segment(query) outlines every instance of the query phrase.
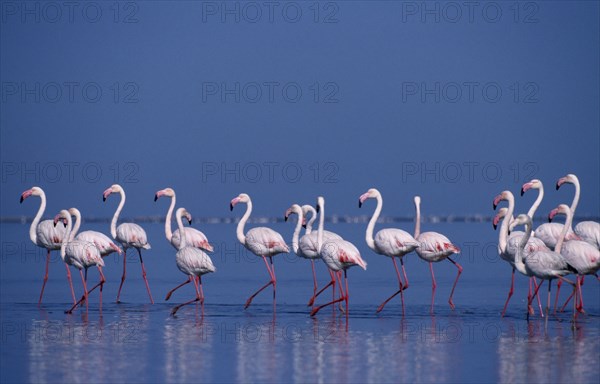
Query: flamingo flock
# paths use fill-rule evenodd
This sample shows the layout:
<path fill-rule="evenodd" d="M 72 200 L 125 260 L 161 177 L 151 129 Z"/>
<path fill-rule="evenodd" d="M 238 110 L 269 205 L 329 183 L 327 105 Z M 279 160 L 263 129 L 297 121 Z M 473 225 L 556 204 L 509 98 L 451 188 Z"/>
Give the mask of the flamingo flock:
<path fill-rule="evenodd" d="M 557 311 L 558 293 L 563 282 L 572 286 L 574 290 L 560 310 L 564 309 L 573 296 L 574 315 L 584 312 L 582 286 L 586 275 L 597 275 L 600 264 L 600 224 L 589 221 L 580 222 L 573 230 L 572 224 L 580 193 L 580 185 L 576 175 L 570 174 L 558 180 L 556 189 L 567 183 L 575 186 L 575 196 L 571 205 L 561 204 L 549 213 L 549 222 L 559 215 L 565 215 L 565 224 L 548 222 L 533 229 L 533 217 L 544 196 L 543 183 L 535 178 L 522 186 L 521 195 L 532 189 L 538 190 L 538 196 L 528 212 L 514 217 L 515 197 L 509 190 L 504 191 L 493 199 L 494 210 L 504 200 L 509 205 L 500 209 L 493 220 L 494 229 L 501 222 L 498 243 L 499 256 L 512 266 L 511 286 L 501 315 L 504 316 L 514 291 L 515 270 L 528 277 L 530 282 L 527 300 L 527 318 L 534 313 L 532 302 L 537 297 L 540 315 L 544 316 L 538 292 L 543 282 L 548 281 L 548 295 L 545 317 L 549 315 L 551 283 L 555 278 L 559 281 L 555 305 Z M 268 280 L 247 298 L 244 309 L 249 307 L 257 295 L 271 286 L 273 309 L 275 314 L 277 285 L 274 256 L 292 251 L 299 257 L 310 261 L 313 281 L 312 294 L 308 302 L 311 317 L 327 306 L 339 306 L 340 311 L 349 316 L 349 293 L 348 270 L 356 265 L 366 271 L 367 264 L 354 244 L 341 236 L 325 229 L 325 200 L 323 196 L 317 197 L 316 204 L 292 204 L 284 213 L 285 222 L 293 215 L 298 216 L 289 247 L 281 234 L 268 227 L 257 227 L 246 230 L 246 225 L 254 209 L 249 194 L 241 193 L 230 201 L 230 210 L 239 204 L 246 204 L 246 210 L 236 226 L 236 236 L 241 245 L 258 257 L 262 258 L 268 273 Z M 121 196 L 109 227 L 112 239 L 102 233 L 88 230 L 79 232 L 82 222 L 81 212 L 77 208 L 63 209 L 51 220 L 40 221 L 46 209 L 46 195 L 40 187 L 34 187 L 21 193 L 20 203 L 31 196 L 40 196 L 40 206 L 29 230 L 30 238 L 33 243 L 47 250 L 45 272 L 38 302 L 41 305 L 48 276 L 50 252 L 58 249 L 65 264 L 73 303 L 66 313 L 71 313 L 84 303 L 88 309 L 89 296 L 94 290 L 99 289 L 99 307 L 102 308 L 102 292 L 106 280 L 103 271 L 105 257 L 115 252 L 123 258 L 123 271 L 116 299 L 119 304 L 126 276 L 127 250 L 135 247 L 140 262 L 141 272 L 150 303 L 154 303 L 141 251 L 151 250 L 146 233 L 142 227 L 134 223 L 117 224 L 126 200 L 125 190 L 115 183 L 102 193 L 103 202 L 113 193 Z M 386 228 L 375 231 L 375 226 L 383 208 L 383 196 L 377 189 L 371 188 L 358 197 L 360 209 L 370 198 L 376 201 L 376 206 L 366 228 L 365 241 L 368 248 L 377 254 L 389 257 L 393 264 L 398 286 L 376 309 L 377 314 L 393 299 L 400 294 L 401 314 L 405 314 L 405 290 L 410 286 L 403 258 L 414 251 L 418 257 L 429 264 L 432 286 L 430 311 L 433 315 L 437 285 L 432 264 L 446 260 L 458 269 L 447 301 L 451 309 L 455 309 L 453 298 L 463 267 L 452 258 L 461 251 L 446 235 L 435 232 L 421 232 L 421 197 L 414 196 L 415 226 L 413 234 L 399 228 Z M 191 282 L 196 290 L 193 299 L 177 305 L 170 311 L 173 316 L 184 306 L 198 302 L 204 314 L 204 299 L 202 276 L 217 271 L 210 257 L 213 248 L 205 234 L 195 228 L 183 226 L 184 217 L 191 225 L 192 216 L 184 207 L 176 207 L 176 193 L 171 187 L 155 192 L 154 202 L 163 197 L 171 198 L 165 221 L 165 238 L 176 250 L 175 259 L 177 267 L 187 278 L 168 292 L 164 300 L 169 301 L 175 291 Z M 330 275 L 330 281 L 320 289 L 317 280 L 315 263 L 321 259 Z M 70 266 L 79 270 L 83 286 L 83 294 L 78 301 L 75 296 L 70 270 Z M 89 267 L 96 267 L 99 274 L 99 282 L 88 290 L 87 276 Z M 333 299 L 317 306 L 315 302 L 331 286 Z M 177 228 L 173 233 L 172 220 L 174 210 Z M 318 229 L 313 232 L 313 223 L 318 219 Z M 564 276 L 575 274 L 575 282 Z M 524 226 L 524 231 L 514 231 L 518 226 Z"/>

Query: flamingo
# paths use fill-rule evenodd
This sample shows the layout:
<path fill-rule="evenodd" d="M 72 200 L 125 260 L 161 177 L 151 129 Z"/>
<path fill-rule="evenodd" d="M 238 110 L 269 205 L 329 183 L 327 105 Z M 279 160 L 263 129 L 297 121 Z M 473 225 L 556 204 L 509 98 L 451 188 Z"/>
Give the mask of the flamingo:
<path fill-rule="evenodd" d="M 403 261 L 403 256 L 413 251 L 419 247 L 419 243 L 410 234 L 403 230 L 394 228 L 388 228 L 378 231 L 374 238 L 373 233 L 376 222 L 382 210 L 383 200 L 380 192 L 376 188 L 372 188 L 359 197 L 359 209 L 367 199 L 376 199 L 377 205 L 367 227 L 365 237 L 367 245 L 378 254 L 390 257 L 393 263 L 396 273 L 399 285 L 399 289 L 382 303 L 377 309 L 377 313 L 381 312 L 386 304 L 393 298 L 400 293 L 402 305 L 402 311 L 404 314 L 404 303 L 403 290 L 407 289 L 409 284 Z M 405 282 L 403 284 L 396 262 L 396 256 L 400 261 Z"/>
<path fill-rule="evenodd" d="M 31 196 L 39 196 L 41 201 L 39 209 L 30 226 L 29 235 L 32 242 L 36 245 L 47 250 L 45 269 L 42 286 L 38 302 L 38 305 L 41 305 L 45 287 L 48 279 L 50 256 L 51 250 L 60 250 L 62 242 L 65 239 L 66 231 L 64 227 L 55 227 L 52 220 L 46 220 L 40 221 L 46 207 L 46 195 L 42 188 L 35 186 L 30 189 L 23 192 L 20 197 L 20 203 Z M 67 276 L 73 301 L 76 304 L 76 300 L 71 275 L 68 265 L 66 265 Z"/>
<path fill-rule="evenodd" d="M 204 313 L 204 294 L 202 288 L 202 275 L 217 271 L 208 255 L 201 249 L 187 245 L 187 241 L 188 231 L 185 231 L 182 221 L 182 216 L 186 216 L 190 225 L 192 220 L 191 215 L 183 208 L 178 208 L 176 212 L 176 219 L 178 226 L 179 233 L 181 234 L 179 245 L 180 247 L 176 254 L 176 261 L 178 269 L 189 277 L 187 280 L 169 292 L 165 300 L 168 300 L 172 293 L 177 289 L 191 281 L 195 284 L 196 297 L 189 301 L 176 306 L 171 310 L 171 315 L 175 316 L 176 312 L 183 306 L 199 301 L 202 307 L 202 313 Z"/>
<path fill-rule="evenodd" d="M 308 306 L 312 306 L 316 297 L 330 285 L 335 283 L 331 282 L 322 289 L 321 291 L 317 292 L 318 288 L 314 261 L 320 258 L 316 244 L 315 237 L 316 233 L 312 232 L 312 224 L 316 218 L 316 210 L 307 225 L 306 234 L 299 239 L 299 235 L 302 226 L 306 220 L 303 212 L 312 212 L 306 206 L 301 207 L 297 204 L 293 204 L 285 213 L 284 220 L 287 221 L 290 215 L 294 214 L 298 215 L 298 220 L 293 234 L 292 247 L 297 256 L 310 260 L 312 269 L 313 279 L 313 295 L 310 300 Z M 341 240 L 341 237 L 329 231 L 326 238 L 331 239 L 337 238 Z M 335 282 L 335 278 L 330 270 L 330 272 L 333 282 Z"/>
<path fill-rule="evenodd" d="M 577 224 L 574 229 L 574 233 L 581 238 L 581 240 L 585 241 L 596 247 L 598 249 L 600 249 L 600 225 L 598 222 L 590 221 L 582 221 Z M 573 184 L 575 188 L 575 194 L 570 208 L 573 218 L 579 201 L 580 195 L 580 184 L 576 175 L 572 174 L 568 174 L 557 181 L 556 188 L 558 190 L 560 186 L 566 183 Z M 566 240 L 574 240 L 568 238 Z"/>
<path fill-rule="evenodd" d="M 582 240 L 571 240 L 563 243 L 560 253 L 570 265 L 576 269 L 578 274 L 576 282 L 580 303 L 575 307 L 578 311 L 583 312 L 583 299 L 580 286 L 583 275 L 595 275 L 597 278 L 597 272 L 600 268 L 600 252 L 594 245 Z M 566 204 L 561 204 L 550 212 L 549 217 L 550 221 L 558 214 L 562 214 L 566 215 L 566 220 L 564 225 L 570 229 L 573 217 L 571 209 Z M 571 295 L 561 309 L 565 307 L 573 295 Z"/>
<path fill-rule="evenodd" d="M 180 230 L 178 229 L 173 233 L 171 229 L 171 217 L 176 204 L 176 196 L 175 191 L 171 188 L 166 188 L 156 192 L 154 199 L 156 201 L 163 196 L 171 197 L 171 203 L 166 216 L 165 225 L 165 234 L 167 239 L 173 246 L 177 250 L 179 250 L 181 241 L 180 234 Z M 191 246 L 202 249 L 209 252 L 213 252 L 213 248 L 209 243 L 206 236 L 200 231 L 194 228 L 189 227 L 185 227 L 187 242 L 189 246 Z"/>
<path fill-rule="evenodd" d="M 515 202 L 513 193 L 507 190 L 500 194 L 494 199 L 493 206 L 495 210 L 500 201 L 508 201 L 508 208 L 502 208 L 498 214 L 494 219 L 494 229 L 496 229 L 498 223 L 501 218 L 504 218 L 499 234 L 498 251 L 501 258 L 509 263 L 512 267 L 511 284 L 507 299 L 503 308 L 501 316 L 504 316 L 509 302 L 514 292 L 515 256 L 518 251 L 519 241 L 525 232 L 515 231 L 508 235 L 510 221 L 513 221 L 513 214 Z M 531 237 L 528 242 L 527 252 L 540 249 L 548 249 L 542 240 Z M 530 289 L 528 295 L 528 303 L 531 296 L 531 282 L 537 290 L 537 283 L 532 275 L 525 275 L 530 277 Z M 538 296 L 538 303 L 542 317 L 543 315 L 540 300 Z M 533 312 L 532 308 L 528 307 L 529 312 Z"/>
<path fill-rule="evenodd" d="M 519 225 L 525 225 L 525 234 L 521 239 L 519 243 L 519 249 L 515 256 L 515 267 L 522 273 L 534 276 L 543 280 L 548 280 L 548 295 L 546 311 L 546 318 L 549 312 L 551 293 L 551 283 L 553 279 L 557 278 L 566 282 L 575 287 L 575 284 L 564 278 L 564 276 L 577 271 L 565 259 L 560 253 L 564 239 L 568 229 L 567 226 L 564 226 L 554 251 L 548 250 L 535 250 L 527 255 L 525 251 L 525 247 L 531 235 L 532 227 L 532 223 L 531 218 L 527 215 L 521 213 L 510 225 L 510 230 Z M 540 284 L 533 295 L 536 296 L 542 284 Z M 530 305 L 533 298 L 531 298 L 528 303 Z M 527 319 L 529 319 L 529 310 L 527 313 Z"/>
<path fill-rule="evenodd" d="M 553 250 L 555 247 L 564 225 L 557 223 L 545 223 L 538 226 L 535 231 L 535 235 L 532 231 L 532 236 L 541 239 L 549 249 Z M 522 185 L 521 192 L 522 197 L 526 191 L 533 189 L 537 189 L 539 191 L 538 196 L 534 202 L 527 215 L 533 220 L 536 211 L 544 197 L 544 190 L 543 183 L 538 179 L 534 179 Z M 571 230 L 567 232 L 566 238 L 567 240 L 576 239 L 577 237 L 573 231 Z"/>
<path fill-rule="evenodd" d="M 455 245 L 445 236 L 436 232 L 420 232 L 420 206 L 421 200 L 419 196 L 414 196 L 414 202 L 416 210 L 415 229 L 414 237 L 419 244 L 419 246 L 416 250 L 417 255 L 422 259 L 429 262 L 432 280 L 432 289 L 431 312 L 433 314 L 435 291 L 437 286 L 434 275 L 432 263 L 442 261 L 446 259 L 457 267 L 458 272 L 452 288 L 450 296 L 448 301 L 451 309 L 455 308 L 452 298 L 458 280 L 463 270 L 462 266 L 450 258 L 451 255 L 460 253 L 460 249 Z"/>
<path fill-rule="evenodd" d="M 99 249 L 93 243 L 82 240 L 72 238 L 72 223 L 71 214 L 66 210 L 62 210 L 54 217 L 53 226 L 60 220 L 66 220 L 66 234 L 63 238 L 60 251 L 61 257 L 67 266 L 73 266 L 79 270 L 83 284 L 84 292 L 82 299 L 71 307 L 66 313 L 71 313 L 83 299 L 88 307 L 88 294 L 99 286 L 100 288 L 100 309 L 102 305 L 102 289 L 103 285 L 106 280 L 102 271 L 104 264 Z M 88 268 L 92 266 L 97 266 L 100 276 L 100 282 L 88 292 L 86 283 Z M 82 270 L 85 269 L 85 277 Z"/>
<path fill-rule="evenodd" d="M 112 237 L 123 246 L 123 272 L 116 300 L 120 304 L 120 295 L 122 287 L 126 277 L 127 249 L 132 247 L 137 250 L 141 264 L 142 274 L 151 303 L 154 304 L 149 285 L 141 253 L 141 249 L 150 249 L 151 247 L 147 240 L 146 232 L 138 225 L 134 223 L 123 223 L 118 226 L 116 225 L 121 211 L 126 201 L 126 196 L 122 187 L 118 184 L 114 184 L 103 192 L 103 202 L 113 193 L 119 193 L 121 198 L 117 208 L 112 219 L 110 229 Z"/>
<path fill-rule="evenodd" d="M 247 204 L 247 209 L 237 226 L 236 234 L 239 242 L 247 249 L 256 255 L 262 257 L 270 277 L 270 281 L 268 282 L 249 297 L 245 304 L 244 309 L 248 308 L 256 295 L 269 286 L 273 285 L 273 306 L 275 309 L 276 301 L 276 279 L 272 256 L 282 253 L 289 253 L 289 248 L 285 243 L 284 239 L 278 232 L 266 227 L 257 227 L 251 229 L 244 235 L 244 227 L 252 211 L 252 202 L 248 194 L 243 193 L 231 200 L 230 205 L 231 212 L 236 204 L 243 203 Z M 271 268 L 267 261 L 267 257 L 270 259 Z"/>
<path fill-rule="evenodd" d="M 89 230 L 78 233 L 82 220 L 80 211 L 76 208 L 71 208 L 67 211 L 75 218 L 70 237 L 70 242 L 74 239 L 94 244 L 99 249 L 101 257 L 105 257 L 116 251 L 119 255 L 123 252 L 119 247 L 104 234 L 96 231 Z"/>
<path fill-rule="evenodd" d="M 317 212 L 320 211 L 317 241 L 318 251 L 320 256 L 328 267 L 331 270 L 337 274 L 341 294 L 338 299 L 334 299 L 330 302 L 313 308 L 310 315 L 313 316 L 317 314 L 319 310 L 325 307 L 345 300 L 345 313 L 347 318 L 349 314 L 349 297 L 347 273 L 347 269 L 357 265 L 366 270 L 367 264 L 361 257 L 360 253 L 356 247 L 351 243 L 342 239 L 333 239 L 325 240 L 324 233 L 325 199 L 320 195 L 317 200 Z M 342 287 L 341 273 L 342 269 L 344 273 L 345 291 Z"/>

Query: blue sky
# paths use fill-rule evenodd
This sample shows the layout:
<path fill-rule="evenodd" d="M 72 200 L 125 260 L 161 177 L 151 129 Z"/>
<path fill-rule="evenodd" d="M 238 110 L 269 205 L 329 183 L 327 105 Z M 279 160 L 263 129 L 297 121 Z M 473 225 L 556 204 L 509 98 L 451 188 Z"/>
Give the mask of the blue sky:
<path fill-rule="evenodd" d="M 86 216 L 111 216 L 117 202 L 101 203 L 101 192 L 113 182 L 121 182 L 128 194 L 125 216 L 164 214 L 166 203 L 153 203 L 154 192 L 170 185 L 177 190 L 178 200 L 196 215 L 229 216 L 228 201 L 242 191 L 252 195 L 257 215 L 280 216 L 292 202 L 312 203 L 320 193 L 326 197 L 330 214 L 368 214 L 357 208 L 357 197 L 371 187 L 379 188 L 385 199 L 384 215 L 412 215 L 412 195 L 421 194 L 424 214 L 490 214 L 492 197 L 505 188 L 517 193 L 522 183 L 535 176 L 546 184 L 546 198 L 538 214 L 545 214 L 561 202 L 570 203 L 574 190 L 569 186 L 555 192 L 555 181 L 567 173 L 577 173 L 583 188 L 578 214 L 599 215 L 599 99 L 599 7 L 597 2 L 483 2 L 471 11 L 459 3 L 430 2 L 424 10 L 421 2 L 280 2 L 272 10 L 262 3 L 162 1 L 76 3 L 72 11 L 60 3 L 2 1 L 0 76 L 2 83 L 0 125 L 2 173 L 1 216 L 32 215 L 36 208 L 18 205 L 18 194 L 36 184 L 44 188 L 50 200 L 46 217 L 65 207 L 78 206 Z M 517 199 L 517 210 L 526 211 L 535 194 Z"/>

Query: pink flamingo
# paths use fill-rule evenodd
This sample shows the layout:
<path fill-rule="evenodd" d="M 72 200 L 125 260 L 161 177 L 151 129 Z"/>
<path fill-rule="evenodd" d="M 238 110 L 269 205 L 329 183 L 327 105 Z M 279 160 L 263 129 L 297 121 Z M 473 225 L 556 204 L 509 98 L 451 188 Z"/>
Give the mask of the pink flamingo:
<path fill-rule="evenodd" d="M 154 199 L 156 201 L 163 196 L 171 197 L 171 202 L 166 216 L 165 225 L 165 234 L 167 239 L 173 246 L 176 250 L 180 250 L 181 237 L 179 228 L 172 233 L 171 226 L 171 217 L 176 204 L 176 196 L 175 191 L 171 188 L 166 188 L 156 192 Z M 213 248 L 209 243 L 207 237 L 200 231 L 194 228 L 189 227 L 185 227 L 186 235 L 188 246 L 191 246 L 202 249 L 209 252 L 213 252 Z"/>
<path fill-rule="evenodd" d="M 535 233 L 531 232 L 533 237 L 541 239 L 550 250 L 554 249 L 564 226 L 558 223 L 545 223 L 540 225 L 535 229 Z M 528 216 L 533 220 L 536 211 L 544 197 L 544 190 L 543 183 L 538 179 L 534 179 L 522 185 L 521 192 L 522 197 L 526 191 L 533 189 L 537 189 L 539 191 L 538 196 L 528 212 Z M 569 240 L 578 238 L 572 230 L 567 232 L 566 239 Z"/>
<path fill-rule="evenodd" d="M 458 280 L 463 270 L 462 266 L 450 258 L 451 255 L 460 253 L 460 249 L 455 245 L 445 236 L 436 232 L 420 232 L 420 204 L 421 200 L 419 196 L 415 196 L 414 201 L 416 209 L 415 232 L 413 236 L 420 245 L 416 250 L 417 255 L 429 263 L 432 280 L 432 289 L 431 312 L 433 314 L 434 298 L 437 285 L 435 280 L 432 263 L 442 261 L 446 259 L 457 267 L 458 272 L 452 288 L 450 296 L 448 301 L 451 309 L 455 308 L 452 298 Z"/>
<path fill-rule="evenodd" d="M 581 240 L 585 241 L 596 247 L 598 249 L 600 249 L 600 224 L 593 221 L 584 221 L 577 224 L 574 229 L 574 233 L 581 238 Z M 558 190 L 560 186 L 566 183 L 573 184 L 575 188 L 575 194 L 570 209 L 573 216 L 574 217 L 580 196 L 580 184 L 576 175 L 572 174 L 568 174 L 557 181 L 556 188 Z M 568 238 L 566 240 L 574 240 Z"/>
<path fill-rule="evenodd" d="M 70 265 L 79 269 L 83 285 L 84 291 L 82 299 L 76 303 L 68 310 L 64 313 L 71 313 L 81 301 L 85 301 L 88 307 L 88 294 L 99 286 L 100 288 L 100 309 L 102 305 L 102 288 L 105 281 L 106 281 L 102 271 L 104 264 L 98 248 L 92 243 L 77 239 L 73 239 L 72 232 L 72 223 L 71 214 L 66 210 L 61 210 L 59 214 L 54 218 L 53 226 L 60 220 L 66 220 L 66 233 L 61 244 L 61 257 L 68 267 Z M 87 289 L 87 271 L 90 266 L 97 266 L 100 276 L 100 282 L 89 291 Z M 85 269 L 85 277 L 82 270 Z"/>
<path fill-rule="evenodd" d="M 319 258 L 317 244 L 317 232 L 312 232 L 312 225 L 317 217 L 316 209 L 311 205 L 307 204 L 302 206 L 303 216 L 303 222 L 305 222 L 305 235 L 300 238 L 300 245 L 304 250 L 304 252 L 317 258 Z M 331 278 L 327 284 L 315 293 L 307 305 L 308 306 L 313 306 L 316 298 L 329 287 L 331 286 L 332 288 L 333 299 L 335 299 L 335 293 L 336 283 L 335 274 L 329 269 L 327 269 Z M 340 235 L 327 230 L 323 230 L 324 240 L 333 239 L 343 239 Z M 310 219 L 307 223 L 306 218 L 310 212 Z"/>
<path fill-rule="evenodd" d="M 48 279 L 50 256 L 51 250 L 60 250 L 62 242 L 66 235 L 66 231 L 64 227 L 55 227 L 52 220 L 48 220 L 40 221 L 46 207 L 46 197 L 44 191 L 39 187 L 35 186 L 30 189 L 23 192 L 20 197 L 20 203 L 31 196 L 39 196 L 41 201 L 39 209 L 30 226 L 29 235 L 32 242 L 36 245 L 47 250 L 44 278 L 39 298 L 38 305 L 41 305 L 45 286 Z M 73 301 L 76 304 L 76 300 L 71 275 L 68 265 L 66 265 L 67 276 Z"/>
<path fill-rule="evenodd" d="M 293 234 L 292 247 L 297 256 L 310 260 L 311 262 L 313 278 L 313 295 L 310 300 L 308 306 L 312 306 L 317 295 L 318 286 L 314 261 L 320 258 L 316 245 L 316 241 L 313 241 L 316 236 L 310 236 L 314 233 L 308 230 L 309 228 L 306 229 L 307 233 L 299 239 L 299 234 L 305 221 L 304 213 L 305 209 L 297 204 L 293 204 L 285 213 L 284 220 L 287 221 L 290 215 L 294 214 L 298 215 L 298 220 Z M 341 239 L 341 237 L 333 233 L 329 232 L 328 238 L 337 238 Z M 316 217 L 312 216 L 310 226 Z M 322 291 L 330 285 L 327 285 Z"/>
<path fill-rule="evenodd" d="M 381 212 L 383 203 L 381 193 L 376 189 L 372 188 L 359 197 L 359 209 L 367 199 L 375 198 L 377 202 L 376 208 L 369 222 L 366 232 L 366 240 L 367 244 L 374 252 L 391 258 L 395 269 L 399 285 L 399 289 L 382 303 L 377 310 L 378 313 L 383 310 L 384 306 L 397 295 L 401 294 L 402 310 L 404 315 L 404 303 L 403 290 L 407 289 L 409 284 L 403 261 L 403 256 L 413 251 L 419 247 L 419 243 L 410 234 L 403 230 L 394 228 L 389 228 L 378 231 L 374 239 L 373 235 L 375 224 Z M 396 257 L 400 259 L 403 274 L 405 282 L 403 284 L 396 262 Z"/>
<path fill-rule="evenodd" d="M 535 250 L 530 253 L 525 252 L 525 247 L 531 235 L 532 227 L 531 218 L 527 215 L 521 213 L 510 225 L 510 230 L 519 225 L 525 225 L 526 230 L 525 235 L 521 237 L 519 244 L 519 249 L 516 253 L 515 258 L 515 266 L 522 274 L 531 275 L 543 280 L 548 280 L 548 295 L 546 311 L 546 317 L 549 313 L 551 293 L 551 283 L 553 279 L 557 278 L 571 284 L 575 289 L 575 284 L 564 278 L 563 276 L 577 271 L 570 265 L 560 253 L 565 236 L 567 232 L 568 228 L 564 226 L 556 246 L 555 251 L 547 250 Z M 534 297 L 537 296 L 538 291 L 542 284 L 540 284 L 534 293 Z M 527 303 L 529 307 L 533 298 Z M 527 319 L 529 319 L 529 310 L 527 313 Z"/>
<path fill-rule="evenodd" d="M 289 248 L 285 243 L 284 239 L 278 232 L 266 227 L 257 227 L 251 229 L 244 235 L 244 227 L 252 211 L 252 202 L 249 196 L 242 192 L 240 195 L 231 200 L 230 207 L 231 212 L 236 204 L 243 203 L 247 204 L 247 209 L 237 226 L 236 234 L 239 242 L 247 249 L 256 255 L 263 258 L 263 260 L 270 276 L 270 281 L 268 282 L 252 295 L 248 299 L 245 304 L 245 309 L 249 307 L 256 295 L 269 286 L 273 285 L 273 306 L 275 309 L 276 301 L 276 277 L 272 257 L 280 253 L 289 253 Z M 271 268 L 267 261 L 267 257 L 270 259 Z"/>
<path fill-rule="evenodd" d="M 349 295 L 347 273 L 347 269 L 357 265 L 366 270 L 367 264 L 361 257 L 360 253 L 356 247 L 351 243 L 342 239 L 333 239 L 325 240 L 324 235 L 324 230 L 325 202 L 323 197 L 319 196 L 317 200 L 317 212 L 320 211 L 318 232 L 317 239 L 318 250 L 319 254 L 329 269 L 336 273 L 341 293 L 340 297 L 330 302 L 313 308 L 310 315 L 313 316 L 321 309 L 328 306 L 345 300 L 345 312 L 347 318 L 349 314 Z M 342 288 L 341 271 L 344 270 L 345 289 Z"/>
<path fill-rule="evenodd" d="M 597 276 L 597 272 L 600 268 L 600 252 L 594 245 L 582 240 L 571 240 L 563 243 L 560 253 L 570 265 L 576 269 L 578 274 L 576 282 L 577 290 L 580 302 L 575 306 L 579 312 L 583 312 L 583 299 L 581 289 L 581 281 L 584 275 L 593 275 Z M 550 212 L 549 217 L 550 221 L 558 214 L 566 215 L 566 221 L 564 225 L 570 229 L 573 217 L 571 209 L 566 204 L 562 204 Z M 566 301 L 561 310 L 563 310 L 573 296 L 573 293 Z"/>
<path fill-rule="evenodd" d="M 512 266 L 511 285 L 508 296 L 502 311 L 502 317 L 504 316 L 509 302 L 513 294 L 514 290 L 515 256 L 518 251 L 519 241 L 525 232 L 515 231 L 508 235 L 509 225 L 512 220 L 515 202 L 513 193 L 507 190 L 498 195 L 494 200 L 493 204 L 494 210 L 501 201 L 508 201 L 508 208 L 504 208 L 494 219 L 494 229 L 496 229 L 498 223 L 501 218 L 504 218 L 499 234 L 498 251 L 501 258 L 506 261 Z M 548 249 L 542 240 L 531 237 L 528 242 L 527 247 L 528 252 L 535 250 Z M 526 275 L 530 277 L 528 300 L 532 297 L 531 288 L 531 283 L 537 290 L 537 283 L 532 275 Z M 544 315 L 539 297 L 538 296 L 538 303 L 542 317 Z M 532 308 L 528 307 L 529 312 L 533 312 Z"/>
<path fill-rule="evenodd" d="M 183 229 L 182 216 L 186 216 L 190 225 L 192 220 L 191 215 L 183 208 L 178 208 L 176 212 L 176 219 L 178 226 L 178 230 L 181 235 L 179 243 L 180 247 L 176 254 L 176 261 L 178 269 L 189 277 L 187 280 L 169 292 L 166 299 L 167 300 L 175 290 L 187 284 L 191 281 L 195 284 L 196 297 L 189 301 L 178 305 L 171 310 L 171 315 L 175 316 L 176 312 L 183 306 L 200 301 L 202 308 L 202 313 L 204 313 L 204 294 L 202 288 L 202 275 L 217 271 L 210 258 L 205 252 L 198 248 L 187 245 L 187 240 L 188 232 Z"/>
<path fill-rule="evenodd" d="M 141 253 L 141 249 L 150 249 L 151 247 L 147 240 L 146 232 L 139 225 L 132 223 L 123 223 L 118 226 L 116 225 L 121 211 L 125 203 L 126 197 L 124 190 L 120 185 L 114 184 L 103 192 L 103 202 L 113 193 L 119 193 L 121 198 L 118 206 L 112 219 L 110 229 L 112 237 L 122 245 L 124 253 L 123 272 L 120 285 L 118 292 L 116 301 L 120 304 L 120 295 L 122 287 L 126 277 L 127 249 L 131 247 L 135 248 L 138 252 L 142 271 L 142 276 L 144 280 L 151 303 L 154 304 L 149 285 Z"/>
<path fill-rule="evenodd" d="M 120 255 L 122 251 L 109 237 L 100 232 L 89 230 L 78 233 L 82 220 L 80 211 L 76 208 L 70 208 L 68 211 L 75 219 L 70 237 L 70 242 L 74 239 L 94 244 L 99 249 L 101 257 L 105 257 L 116 251 Z"/>

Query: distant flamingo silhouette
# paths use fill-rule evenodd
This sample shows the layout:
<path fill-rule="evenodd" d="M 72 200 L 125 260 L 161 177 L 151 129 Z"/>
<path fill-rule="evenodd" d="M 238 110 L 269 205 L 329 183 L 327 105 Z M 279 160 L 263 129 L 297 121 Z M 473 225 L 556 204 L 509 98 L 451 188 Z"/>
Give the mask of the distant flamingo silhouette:
<path fill-rule="evenodd" d="M 270 228 L 264 227 L 257 227 L 251 229 L 244 235 L 244 227 L 252 211 L 252 202 L 249 196 L 242 192 L 240 195 L 231 200 L 230 207 L 231 212 L 237 203 L 243 203 L 247 204 L 247 209 L 237 226 L 236 234 L 239 242 L 247 249 L 256 255 L 263 258 L 263 260 L 270 276 L 270 281 L 268 282 L 252 295 L 248 299 L 245 304 L 245 309 L 249 307 L 256 295 L 269 286 L 273 285 L 273 304 L 274 310 L 276 303 L 276 277 L 272 257 L 280 253 L 289 253 L 289 248 L 280 234 Z M 267 261 L 267 257 L 270 259 L 271 268 Z"/>
<path fill-rule="evenodd" d="M 448 301 L 451 309 L 456 309 L 453 300 L 453 294 L 459 278 L 463 270 L 462 266 L 450 258 L 451 255 L 460 253 L 460 249 L 455 245 L 445 236 L 436 232 L 420 232 L 420 221 L 421 217 L 420 210 L 420 204 L 421 200 L 419 196 L 415 196 L 414 201 L 416 210 L 415 229 L 414 237 L 420 246 L 416 249 L 418 256 L 429 263 L 432 280 L 432 288 L 431 313 L 433 313 L 435 292 L 437 286 L 434 275 L 432 263 L 442 261 L 446 259 L 457 267 L 458 272 L 451 291 L 450 296 Z"/>
<path fill-rule="evenodd" d="M 122 245 L 124 253 L 123 256 L 123 272 L 116 300 L 120 304 L 120 296 L 122 287 L 126 277 L 127 249 L 131 247 L 135 248 L 138 252 L 141 265 L 143 281 L 144 280 L 151 303 L 154 304 L 149 285 L 141 253 L 141 249 L 151 249 L 150 245 L 147 240 L 146 232 L 139 225 L 132 223 L 123 223 L 118 226 L 116 225 L 121 211 L 126 201 L 126 196 L 122 186 L 115 184 L 104 191 L 103 196 L 103 202 L 113 193 L 119 193 L 121 198 L 118 206 L 112 219 L 110 229 L 112 237 Z"/>
<path fill-rule="evenodd" d="M 64 226 L 55 227 L 52 220 L 48 220 L 40 221 L 46 207 L 46 196 L 42 188 L 35 186 L 30 189 L 23 192 L 20 197 L 20 203 L 31 196 L 39 196 L 41 201 L 39 209 L 31 224 L 29 232 L 31 241 L 36 245 L 47 250 L 45 269 L 42 286 L 38 302 L 38 305 L 41 305 L 45 287 L 48 277 L 50 258 L 50 252 L 53 250 L 60 250 L 63 241 L 66 235 L 66 231 Z M 77 302 L 74 292 L 71 275 L 68 265 L 65 265 L 73 303 Z"/>
<path fill-rule="evenodd" d="M 367 244 L 374 252 L 391 258 L 395 269 L 399 285 L 399 289 L 382 303 L 378 308 L 377 312 L 382 311 L 385 305 L 393 298 L 400 293 L 402 306 L 402 311 L 404 314 L 404 301 L 403 292 L 409 285 L 403 261 L 403 256 L 418 248 L 419 244 L 410 234 L 403 230 L 394 228 L 383 229 L 377 232 L 375 238 L 373 237 L 374 227 L 383 207 L 383 200 L 379 190 L 372 188 L 359 197 L 359 209 L 367 199 L 375 198 L 377 202 L 376 208 L 368 224 L 365 237 Z M 405 281 L 403 284 L 396 262 L 396 256 L 400 259 L 402 270 Z"/>
<path fill-rule="evenodd" d="M 189 276 L 187 281 L 181 284 L 169 292 L 165 300 L 167 300 L 175 290 L 191 281 L 195 284 L 196 297 L 189 301 L 178 305 L 172 309 L 171 314 L 174 316 L 181 307 L 199 301 L 202 307 L 202 313 L 204 313 L 204 294 L 202 288 L 202 275 L 209 273 L 215 272 L 216 270 L 209 256 L 202 250 L 191 246 L 187 246 L 187 238 L 188 232 L 183 229 L 182 216 L 186 216 L 191 225 L 192 217 L 184 208 L 178 208 L 176 212 L 176 219 L 178 226 L 179 233 L 181 234 L 180 241 L 180 247 L 176 255 L 176 262 L 180 271 Z"/>

